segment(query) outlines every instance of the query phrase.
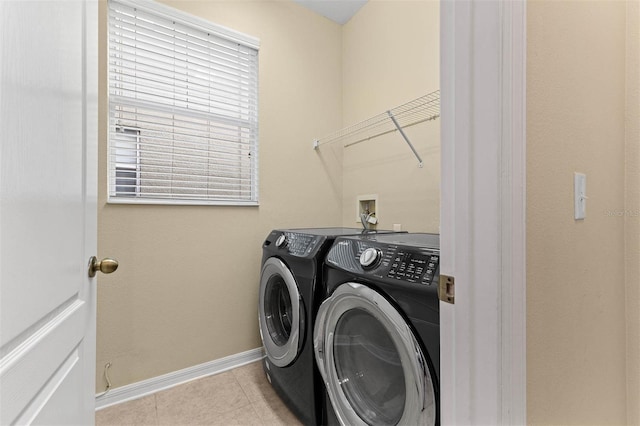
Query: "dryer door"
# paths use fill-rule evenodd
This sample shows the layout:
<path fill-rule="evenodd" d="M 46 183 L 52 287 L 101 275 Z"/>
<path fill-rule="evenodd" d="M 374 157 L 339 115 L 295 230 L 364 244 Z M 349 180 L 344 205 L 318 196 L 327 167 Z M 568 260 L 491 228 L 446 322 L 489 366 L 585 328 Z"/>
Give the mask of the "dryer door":
<path fill-rule="evenodd" d="M 304 336 L 300 335 L 304 332 L 304 317 L 303 306 L 297 284 L 290 270 L 281 260 L 271 257 L 264 263 L 261 274 L 259 294 L 259 320 L 261 336 L 266 354 L 273 364 L 279 367 L 284 367 L 289 365 L 296 359 Z"/>
<path fill-rule="evenodd" d="M 415 336 L 403 317 L 381 294 L 363 284 L 347 283 L 339 286 L 321 306 L 317 315 L 314 333 L 314 344 L 316 359 L 336 415 L 342 425 L 434 425 L 437 419 L 436 392 L 427 361 Z"/>

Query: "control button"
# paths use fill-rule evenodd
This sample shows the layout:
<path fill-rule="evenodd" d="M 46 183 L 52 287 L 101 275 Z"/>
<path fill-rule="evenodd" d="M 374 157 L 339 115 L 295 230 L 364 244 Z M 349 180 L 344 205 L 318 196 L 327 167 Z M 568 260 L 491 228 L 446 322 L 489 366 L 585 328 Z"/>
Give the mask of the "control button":
<path fill-rule="evenodd" d="M 380 258 L 382 253 L 376 248 L 370 247 L 363 251 L 359 259 L 360 263 L 362 267 L 367 268 L 374 266 Z"/>
<path fill-rule="evenodd" d="M 279 248 L 283 247 L 286 245 L 287 239 L 285 235 L 286 234 L 282 234 L 277 238 L 276 242 L 276 246 Z"/>

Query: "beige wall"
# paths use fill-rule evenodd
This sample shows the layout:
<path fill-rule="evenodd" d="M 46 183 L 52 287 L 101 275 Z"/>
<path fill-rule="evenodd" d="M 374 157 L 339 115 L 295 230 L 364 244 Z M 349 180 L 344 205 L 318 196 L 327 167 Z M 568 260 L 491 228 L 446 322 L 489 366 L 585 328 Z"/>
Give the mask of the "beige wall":
<path fill-rule="evenodd" d="M 257 295 L 262 241 L 270 229 L 279 227 L 336 226 L 341 224 L 341 150 L 329 148 L 319 153 L 310 148 L 313 138 L 339 127 L 342 122 L 341 27 L 291 2 L 270 1 L 240 2 L 165 1 L 174 7 L 260 39 L 259 122 L 260 207 L 164 206 L 106 205 L 106 127 L 107 123 L 106 72 L 106 1 L 100 1 L 100 82 L 99 255 L 118 258 L 121 268 L 112 275 L 99 277 L 98 309 L 97 391 L 104 390 L 103 365 L 112 361 L 110 373 L 114 388 L 261 346 L 257 323 Z"/>
<path fill-rule="evenodd" d="M 626 423 L 625 238 L 625 220 L 609 213 L 625 208 L 625 3 L 618 1 L 528 1 L 527 6 L 527 377 L 527 415 L 529 424 L 622 424 Z M 582 172 L 587 174 L 587 218 L 578 222 L 573 219 L 573 172 Z"/>
<path fill-rule="evenodd" d="M 625 236 L 625 260 L 627 343 L 627 424 L 632 425 L 640 425 L 640 1 L 628 1 L 627 6 L 626 47 L 626 122 L 625 179 L 625 206 L 624 210 Z"/>
<path fill-rule="evenodd" d="M 423 0 L 419 1 L 369 1 L 343 28 L 343 120 L 345 126 L 354 124 L 433 91 L 439 89 L 439 5 L 438 1 Z M 424 162 L 424 167 L 419 169 L 417 159 L 397 131 L 344 149 L 343 202 L 342 220 L 344 226 L 357 226 L 356 200 L 358 195 L 378 194 L 378 229 L 391 229 L 394 224 L 402 224 L 402 230 L 439 232 L 440 184 L 440 120 L 435 120 L 419 124 L 405 130 Z"/>
<path fill-rule="evenodd" d="M 116 274 L 100 277 L 98 316 L 97 391 L 105 389 L 102 368 L 107 361 L 114 363 L 109 373 L 116 387 L 258 347 L 256 312 L 261 241 L 270 229 L 282 226 L 355 226 L 355 197 L 359 194 L 379 194 L 382 229 L 399 222 L 407 231 L 439 231 L 439 121 L 418 125 L 407 132 L 425 161 L 425 168 L 418 169 L 415 158 L 397 133 L 344 150 L 337 144 L 324 145 L 318 152 L 310 149 L 310 140 L 439 88 L 438 2 L 371 1 L 343 28 L 288 2 L 223 2 L 177 1 L 171 4 L 193 14 L 260 38 L 260 208 L 208 207 L 130 206 L 106 205 L 106 8 L 101 0 L 100 55 L 100 164 L 99 255 L 118 257 L 122 266 Z M 638 2 L 631 2 L 626 35 L 623 2 L 528 2 L 527 133 L 528 260 L 527 321 L 528 422 L 532 424 L 623 424 L 638 424 L 639 420 L 640 322 L 639 304 L 640 224 L 635 216 L 612 217 L 605 212 L 640 210 L 640 145 L 638 129 Z M 576 223 L 572 218 L 572 172 L 588 174 L 588 219 Z"/>
<path fill-rule="evenodd" d="M 104 390 L 103 366 L 111 361 L 110 375 L 114 388 L 260 346 L 256 313 L 261 241 L 270 229 L 281 227 L 355 225 L 355 195 L 377 193 L 383 214 L 379 227 L 389 228 L 399 222 L 405 230 L 438 232 L 439 219 L 439 121 L 417 125 L 406 131 L 426 163 L 422 170 L 399 134 L 382 137 L 367 146 L 344 151 L 339 143 L 325 145 L 316 151 L 311 149 L 312 140 L 352 123 L 438 89 L 439 25 L 438 3 L 433 1 L 371 1 L 344 28 L 289 1 L 161 1 L 186 12 L 259 38 L 260 42 L 260 204 L 259 208 L 111 205 L 106 203 L 106 2 L 102 0 L 100 23 L 100 147 L 99 254 L 118 258 L 121 266 L 116 274 L 100 277 L 98 315 L 97 390 Z"/>

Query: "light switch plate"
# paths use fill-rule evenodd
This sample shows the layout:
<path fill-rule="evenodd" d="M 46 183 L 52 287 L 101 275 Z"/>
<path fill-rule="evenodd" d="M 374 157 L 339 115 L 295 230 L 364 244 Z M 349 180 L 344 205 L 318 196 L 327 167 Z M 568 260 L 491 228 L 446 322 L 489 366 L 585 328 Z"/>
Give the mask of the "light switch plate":
<path fill-rule="evenodd" d="M 586 193 L 586 175 L 582 173 L 577 173 L 577 171 L 574 175 L 574 219 L 579 220 L 585 219 L 586 215 L 586 202 L 587 198 Z"/>

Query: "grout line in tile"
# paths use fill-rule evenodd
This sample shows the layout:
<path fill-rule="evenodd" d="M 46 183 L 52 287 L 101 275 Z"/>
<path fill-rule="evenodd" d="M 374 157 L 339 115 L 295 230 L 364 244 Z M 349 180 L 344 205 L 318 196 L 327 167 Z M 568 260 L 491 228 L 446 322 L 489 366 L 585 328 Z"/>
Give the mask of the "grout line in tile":
<path fill-rule="evenodd" d="M 255 415 L 256 419 L 263 425 L 267 425 L 266 421 L 263 415 L 261 415 L 259 409 L 258 405 L 258 401 L 253 401 L 249 394 L 248 395 L 247 390 L 240 380 L 238 378 L 237 374 L 237 370 L 233 372 L 235 378 L 239 384 L 241 389 L 245 395 L 250 404 L 252 410 Z"/>
<path fill-rule="evenodd" d="M 157 392 L 153 394 L 154 400 L 154 406 L 155 420 L 155 424 L 158 425 L 160 425 L 159 424 L 158 405 L 157 396 L 156 397 Z"/>
<path fill-rule="evenodd" d="M 239 387 L 246 399 L 248 403 L 245 407 L 250 405 L 253 410 L 253 404 L 247 393 L 242 385 L 242 383 L 240 382 L 235 374 L 232 374 L 233 377 L 235 381 Z M 255 408 L 253 411 L 255 412 Z"/>

